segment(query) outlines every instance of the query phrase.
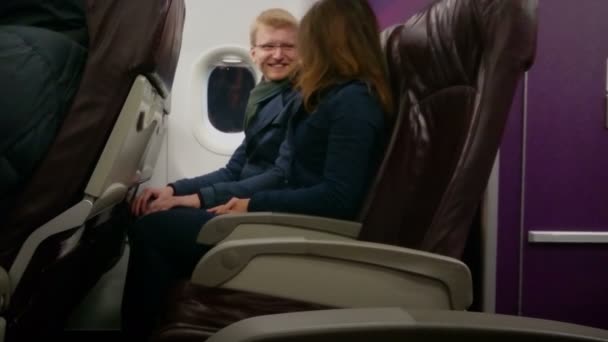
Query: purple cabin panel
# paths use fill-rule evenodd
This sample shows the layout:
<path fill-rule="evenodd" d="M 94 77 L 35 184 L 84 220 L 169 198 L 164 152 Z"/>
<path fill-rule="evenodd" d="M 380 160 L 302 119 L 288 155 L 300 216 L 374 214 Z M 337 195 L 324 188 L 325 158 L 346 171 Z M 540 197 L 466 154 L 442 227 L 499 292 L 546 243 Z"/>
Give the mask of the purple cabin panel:
<path fill-rule="evenodd" d="M 528 87 L 524 213 L 524 237 L 521 311 L 523 315 L 566 321 L 608 329 L 608 244 L 544 244 L 528 242 L 528 231 L 608 232 L 608 130 L 606 126 L 606 87 L 608 48 L 608 0 L 541 0 L 537 60 L 529 74 Z"/>

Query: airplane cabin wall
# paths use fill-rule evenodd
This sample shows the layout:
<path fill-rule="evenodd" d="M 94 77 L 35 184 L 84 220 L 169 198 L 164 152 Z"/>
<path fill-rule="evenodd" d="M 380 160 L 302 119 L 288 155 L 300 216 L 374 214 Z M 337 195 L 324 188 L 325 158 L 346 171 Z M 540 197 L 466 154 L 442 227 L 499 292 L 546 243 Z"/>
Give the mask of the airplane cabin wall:
<path fill-rule="evenodd" d="M 608 29 L 608 2 L 604 0 L 540 0 L 539 5 L 539 25 L 536 61 L 521 88 L 515 103 L 502 146 L 500 193 L 497 307 L 499 312 L 564 321 L 608 329 L 608 297 L 606 293 L 608 286 L 608 211 L 606 206 L 608 155 L 608 111 L 606 98 L 608 94 L 608 46 L 606 36 Z"/>

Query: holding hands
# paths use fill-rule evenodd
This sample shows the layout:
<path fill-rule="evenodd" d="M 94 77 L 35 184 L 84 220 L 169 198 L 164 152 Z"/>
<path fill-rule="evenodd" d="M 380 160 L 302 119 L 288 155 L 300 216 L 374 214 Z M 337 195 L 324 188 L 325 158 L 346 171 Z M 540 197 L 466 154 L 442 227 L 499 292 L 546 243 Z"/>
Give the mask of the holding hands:
<path fill-rule="evenodd" d="M 200 208 L 201 205 L 200 200 L 197 194 L 182 196 L 174 196 L 174 192 L 173 188 L 168 186 L 161 188 L 147 188 L 135 199 L 131 205 L 131 210 L 134 216 L 141 216 L 150 214 L 155 212 L 168 210 L 174 207 L 187 207 Z"/>
<path fill-rule="evenodd" d="M 168 186 L 160 188 L 146 188 L 131 204 L 131 211 L 134 216 L 144 216 L 156 212 L 168 210 L 175 207 L 184 207 L 201 208 L 200 198 L 197 194 L 182 196 L 174 196 L 174 189 Z M 207 211 L 214 214 L 219 215 L 231 213 L 244 213 L 248 212 L 248 207 L 250 199 L 242 199 L 234 197 L 226 203 L 209 209 Z"/>

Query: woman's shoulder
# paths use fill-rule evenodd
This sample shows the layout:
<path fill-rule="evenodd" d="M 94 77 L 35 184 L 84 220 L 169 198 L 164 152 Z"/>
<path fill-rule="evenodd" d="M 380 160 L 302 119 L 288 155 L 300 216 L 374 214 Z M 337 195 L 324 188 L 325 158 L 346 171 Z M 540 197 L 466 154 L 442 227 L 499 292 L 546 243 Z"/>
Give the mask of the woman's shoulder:
<path fill-rule="evenodd" d="M 361 81 L 353 81 L 334 86 L 325 96 L 325 100 L 320 103 L 313 115 L 329 122 L 340 122 L 351 127 L 374 127 L 380 130 L 384 125 L 384 118 L 385 116 L 380 103 L 373 94 L 367 84 Z"/>
<path fill-rule="evenodd" d="M 381 117 L 383 113 L 382 107 L 379 101 L 368 84 L 359 80 L 351 80 L 353 81 L 344 82 L 333 87 L 326 97 L 327 101 L 326 103 L 329 108 L 334 108 L 338 107 L 346 109 L 351 115 L 355 115 L 358 113 L 365 114 L 365 116 L 370 117 L 369 112 L 377 112 Z"/>
<path fill-rule="evenodd" d="M 339 96 L 355 96 L 353 95 L 362 96 L 372 96 L 369 86 L 364 82 L 360 80 L 349 80 L 347 81 L 341 82 L 333 86 L 329 92 L 328 91 L 328 96 L 332 97 Z"/>

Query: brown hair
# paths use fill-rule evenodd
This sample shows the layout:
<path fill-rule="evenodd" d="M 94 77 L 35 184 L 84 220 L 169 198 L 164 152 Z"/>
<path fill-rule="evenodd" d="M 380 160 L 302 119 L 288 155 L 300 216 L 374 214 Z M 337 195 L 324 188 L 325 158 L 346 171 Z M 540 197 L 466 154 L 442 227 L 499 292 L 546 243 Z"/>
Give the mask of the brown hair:
<path fill-rule="evenodd" d="M 264 11 L 260 13 L 251 26 L 250 33 L 250 43 L 252 47 L 256 45 L 256 37 L 258 29 L 260 25 L 265 25 L 276 29 L 285 28 L 292 28 L 297 31 L 298 27 L 298 21 L 292 14 L 287 11 L 283 9 L 277 8 L 273 8 Z"/>
<path fill-rule="evenodd" d="M 366 0 L 321 0 L 313 5 L 303 18 L 300 25 L 298 44 L 301 61 L 301 67 L 297 81 L 297 87 L 301 91 L 306 109 L 311 112 L 316 105 L 320 92 L 337 83 L 352 79 L 358 79 L 366 82 L 378 99 L 388 116 L 392 111 L 392 95 L 388 82 L 385 64 L 380 41 L 378 23 L 372 8 Z"/>

